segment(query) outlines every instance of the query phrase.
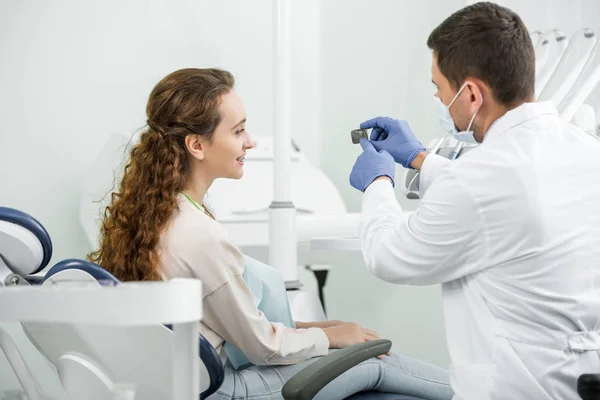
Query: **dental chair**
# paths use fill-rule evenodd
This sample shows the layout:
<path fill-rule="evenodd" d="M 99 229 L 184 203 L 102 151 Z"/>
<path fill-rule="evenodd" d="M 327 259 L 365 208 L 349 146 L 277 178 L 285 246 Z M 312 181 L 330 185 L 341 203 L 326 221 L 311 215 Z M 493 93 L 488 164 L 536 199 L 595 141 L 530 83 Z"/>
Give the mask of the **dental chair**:
<path fill-rule="evenodd" d="M 171 357 L 172 335 L 169 326 L 129 328 L 125 329 L 108 326 L 78 326 L 62 324 L 28 322 L 21 324 L 26 335 L 41 354 L 56 367 L 61 383 L 70 399 L 108 399 L 114 383 L 127 382 L 137 384 L 136 393 L 140 399 L 168 398 L 171 391 Z M 39 284 L 46 285 L 91 283 L 95 284 L 118 283 L 117 279 L 96 265 L 82 260 L 65 260 L 53 266 L 43 279 L 31 277 L 46 267 L 52 255 L 52 244 L 49 234 L 37 220 L 25 213 L 10 208 L 0 207 L 0 287 Z M 30 399 L 43 399 L 36 380 L 10 336 L 0 326 L 0 345 L 16 375 Z M 200 334 L 201 384 L 201 398 L 205 398 L 216 391 L 223 381 L 224 373 L 219 356 L 207 340 Z"/>
<path fill-rule="evenodd" d="M 283 398 L 291 400 L 312 399 L 325 385 L 345 371 L 363 361 L 381 354 L 385 354 L 391 347 L 391 342 L 387 340 L 380 340 L 349 347 L 322 358 L 296 375 L 283 388 Z M 119 280 L 99 266 L 84 260 L 71 259 L 60 262 L 50 269 L 43 281 L 43 285 L 50 285 L 54 282 L 67 281 L 94 281 L 100 284 L 118 284 Z M 163 336 L 169 335 L 169 328 L 157 327 L 156 332 L 149 336 L 150 329 L 142 328 L 138 338 L 132 339 L 129 330 L 118 337 L 119 333 L 109 327 L 92 328 L 93 332 L 83 332 L 80 327 L 72 328 L 81 330 L 80 335 L 89 339 L 94 343 L 94 348 L 85 349 L 89 352 L 99 353 L 98 338 L 111 336 L 109 347 L 117 343 L 146 343 L 155 348 L 161 347 L 165 340 L 157 336 L 160 330 Z M 200 353 L 203 366 L 206 371 L 201 377 L 201 383 L 205 389 L 200 396 L 202 400 L 216 391 L 223 381 L 224 370 L 220 358 L 212 346 L 201 336 Z M 47 334 L 44 327 L 35 327 L 30 323 L 26 323 L 25 329 L 42 350 L 55 348 L 56 344 L 50 339 L 43 336 Z M 372 392 L 366 392 L 349 397 L 353 400 L 420 400 L 414 397 Z M 160 371 L 170 371 L 163 366 L 170 358 L 170 344 L 165 346 L 164 362 L 160 363 L 154 358 L 150 358 L 152 363 L 160 364 Z M 129 370 L 133 366 L 123 366 L 123 360 L 118 360 L 118 366 L 113 365 L 110 370 L 120 369 L 119 376 L 130 374 Z M 136 382 L 140 379 L 149 380 L 146 376 L 120 378 L 124 381 Z M 127 348 L 130 354 L 146 354 L 148 350 Z M 158 398 L 149 391 L 139 398 L 147 399 Z M 56 362 L 56 354 L 53 354 L 51 362 Z M 148 384 L 157 382 L 154 376 Z M 101 351 L 110 351 L 107 347 Z M 109 359 L 102 364 L 107 365 Z M 73 342 L 69 339 L 71 348 Z"/>
<path fill-rule="evenodd" d="M 144 327 L 123 329 L 109 326 L 77 326 L 69 324 L 37 323 L 22 323 L 24 331 L 33 344 L 56 368 L 62 385 L 70 398 L 92 400 L 109 398 L 113 385 L 122 382 L 136 384 L 136 399 L 169 399 L 171 389 L 172 334 L 169 326 Z M 29 215 L 13 209 L 0 206 L 0 287 L 35 284 L 40 281 L 30 276 L 45 268 L 52 255 L 52 243 L 47 232 L 39 222 Z M 282 392 L 284 399 L 291 400 L 312 399 L 325 385 L 350 368 L 365 360 L 389 352 L 391 341 L 379 340 L 348 347 L 322 358 L 301 371 L 284 385 Z M 42 281 L 41 285 L 80 284 L 114 285 L 120 281 L 96 264 L 84 260 L 70 259 L 58 263 L 50 269 Z M 219 356 L 207 340 L 200 334 L 201 384 L 200 399 L 207 398 L 217 390 L 223 382 L 224 370 Z M 0 345 L 30 399 L 42 399 L 35 381 L 14 343 L 8 337 Z M 577 384 L 578 394 L 585 400 L 600 399 L 600 374 L 586 374 L 579 377 Z M 351 396 L 346 400 L 420 400 L 415 397 L 374 392 L 364 392 Z M 0 328 L 0 337 L 7 334 Z"/>
<path fill-rule="evenodd" d="M 169 326 L 122 328 L 98 325 L 82 325 L 39 322 L 29 322 L 21 324 L 26 335 L 38 351 L 55 366 L 61 383 L 70 399 L 109 399 L 114 386 L 120 383 L 131 383 L 135 385 L 136 399 L 152 400 L 169 399 L 171 391 L 172 333 Z M 46 267 L 52 255 L 52 243 L 47 232 L 39 222 L 29 215 L 14 209 L 0 207 L 0 270 L 3 274 L 2 286 L 13 286 L 39 284 L 50 286 L 63 285 L 114 285 L 120 283 L 115 277 L 99 266 L 85 260 L 71 259 L 62 261 L 53 266 L 41 280 L 30 276 Z M 388 352 L 391 347 L 390 340 L 378 340 L 349 347 L 322 358 L 303 370 L 287 382 L 282 391 L 284 398 L 290 400 L 310 399 L 332 380 L 353 366 L 365 360 Z M 224 370 L 219 356 L 207 340 L 200 334 L 201 384 L 200 399 L 207 398 L 217 390 L 223 382 Z M 30 399 L 44 399 L 24 359 L 10 338 L 5 346 L 0 346 L 6 355 L 10 364 Z M 414 397 L 374 392 L 364 392 L 347 398 L 354 400 L 420 400 Z M 5 333 L 0 327 L 0 336 Z"/>

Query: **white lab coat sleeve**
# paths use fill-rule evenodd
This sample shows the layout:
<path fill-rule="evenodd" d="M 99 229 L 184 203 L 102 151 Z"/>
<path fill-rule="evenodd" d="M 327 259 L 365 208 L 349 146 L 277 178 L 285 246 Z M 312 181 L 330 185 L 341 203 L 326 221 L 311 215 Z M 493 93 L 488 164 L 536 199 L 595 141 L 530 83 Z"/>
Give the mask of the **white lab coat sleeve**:
<path fill-rule="evenodd" d="M 379 180 L 371 184 L 364 193 L 359 233 L 364 259 L 370 272 L 383 280 L 394 283 L 425 285 L 447 282 L 467 275 L 482 269 L 486 246 L 481 217 L 475 203 L 465 188 L 445 169 L 434 182 L 416 210 L 411 214 L 403 212 L 396 198 L 391 184 L 386 180 Z"/>
<path fill-rule="evenodd" d="M 419 197 L 422 199 L 433 181 L 438 177 L 440 173 L 444 168 L 450 164 L 450 160 L 444 157 L 440 156 L 436 154 L 429 154 L 424 160 L 419 173 Z"/>

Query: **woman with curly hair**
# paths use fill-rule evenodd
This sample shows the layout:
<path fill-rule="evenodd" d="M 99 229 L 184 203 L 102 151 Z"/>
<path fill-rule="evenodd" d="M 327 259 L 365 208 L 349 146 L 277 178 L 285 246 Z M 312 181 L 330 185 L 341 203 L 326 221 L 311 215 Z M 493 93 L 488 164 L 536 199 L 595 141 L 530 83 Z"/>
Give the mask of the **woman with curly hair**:
<path fill-rule="evenodd" d="M 101 231 L 100 248 L 88 257 L 123 281 L 166 280 L 178 277 L 198 278 L 203 282 L 203 319 L 200 324 L 202 333 L 222 357 L 226 370 L 224 384 L 210 399 L 252 398 L 257 399 L 281 398 L 281 388 L 289 378 L 329 350 L 380 338 L 378 334 L 357 324 L 338 321 L 314 322 L 296 322 L 294 327 L 270 321 L 258 310 L 244 276 L 243 256 L 202 202 L 213 181 L 218 178 L 240 179 L 243 174 L 244 156 L 255 145 L 245 128 L 246 117 L 243 103 L 234 90 L 234 77 L 228 72 L 216 69 L 183 69 L 172 73 L 159 82 L 150 95 L 146 110 L 148 129 L 141 134 L 140 142 L 133 147 L 118 192 L 112 194 L 111 203 L 107 208 Z M 450 399 L 452 395 L 446 371 L 431 365 L 394 354 L 382 358 L 369 360 L 351 369 L 327 385 L 317 396 L 323 399 L 342 399 L 354 393 L 367 390 L 405 394 L 427 399 Z M 252 365 L 238 371 L 227 359 L 226 343 L 242 351 Z"/>

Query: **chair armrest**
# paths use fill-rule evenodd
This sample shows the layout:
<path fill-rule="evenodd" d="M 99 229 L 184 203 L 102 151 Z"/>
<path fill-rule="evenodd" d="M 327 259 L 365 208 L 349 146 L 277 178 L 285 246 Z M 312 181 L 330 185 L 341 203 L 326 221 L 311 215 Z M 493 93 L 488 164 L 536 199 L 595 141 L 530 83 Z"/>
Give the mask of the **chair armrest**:
<path fill-rule="evenodd" d="M 337 351 L 325 356 L 303 369 L 289 380 L 282 388 L 282 395 L 285 400 L 307 400 L 311 399 L 324 387 L 335 378 L 354 366 L 370 358 L 387 353 L 393 344 L 390 340 L 381 339 L 353 345 Z"/>

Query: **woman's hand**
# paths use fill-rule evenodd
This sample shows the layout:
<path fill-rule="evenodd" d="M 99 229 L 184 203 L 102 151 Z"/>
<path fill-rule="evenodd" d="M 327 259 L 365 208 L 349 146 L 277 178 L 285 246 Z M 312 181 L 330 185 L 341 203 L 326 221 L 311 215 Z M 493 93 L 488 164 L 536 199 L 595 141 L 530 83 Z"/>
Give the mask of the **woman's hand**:
<path fill-rule="evenodd" d="M 363 327 L 356 323 L 342 323 L 342 324 L 326 327 L 322 329 L 326 334 L 329 340 L 330 348 L 343 348 L 351 345 L 381 339 L 378 333 L 372 330 Z M 378 356 L 381 360 L 384 356 Z M 387 353 L 389 356 L 391 353 Z"/>
<path fill-rule="evenodd" d="M 323 329 L 329 340 L 329 347 L 333 349 L 339 349 L 359 343 L 362 343 L 366 341 L 365 336 L 360 325 L 353 323 L 347 323 L 328 327 Z"/>

